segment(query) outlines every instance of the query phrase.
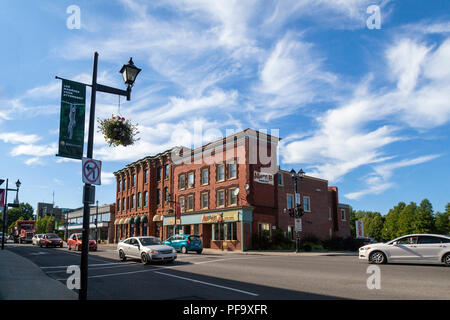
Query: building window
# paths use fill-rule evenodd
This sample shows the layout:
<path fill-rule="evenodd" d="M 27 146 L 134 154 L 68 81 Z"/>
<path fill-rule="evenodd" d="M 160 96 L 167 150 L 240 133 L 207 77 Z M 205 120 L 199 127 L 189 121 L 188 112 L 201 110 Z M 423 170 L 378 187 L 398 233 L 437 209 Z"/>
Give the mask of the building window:
<path fill-rule="evenodd" d="M 189 172 L 188 175 L 188 188 L 190 188 L 194 187 L 194 180 L 195 176 L 193 175 L 196 173 L 192 172 Z"/>
<path fill-rule="evenodd" d="M 225 192 L 224 190 L 220 190 L 218 191 L 217 192 L 217 207 L 224 207 L 225 203 Z"/>
<path fill-rule="evenodd" d="M 126 190 L 126 179 L 123 180 L 122 188 L 123 186 L 122 191 L 124 191 Z"/>
<path fill-rule="evenodd" d="M 148 169 L 145 169 L 144 172 L 144 184 L 147 184 L 148 182 Z"/>
<path fill-rule="evenodd" d="M 133 193 L 131 196 L 131 209 L 133 209 L 135 205 L 135 196 Z"/>
<path fill-rule="evenodd" d="M 201 194 L 201 203 L 202 209 L 208 209 L 209 207 L 209 194 L 206 192 Z"/>
<path fill-rule="evenodd" d="M 179 189 L 181 190 L 185 189 L 186 178 L 187 177 L 183 174 L 179 176 Z"/>
<path fill-rule="evenodd" d="M 304 207 L 303 208 L 305 212 L 309 212 L 311 211 L 310 204 L 310 198 L 309 196 L 305 196 L 303 197 L 304 205 L 303 203 Z"/>
<path fill-rule="evenodd" d="M 180 197 L 179 200 L 181 213 L 185 212 L 185 199 L 184 197 Z"/>
<path fill-rule="evenodd" d="M 166 205 L 169 201 L 169 194 L 168 187 L 165 187 L 164 190 L 164 201 Z"/>
<path fill-rule="evenodd" d="M 121 192 L 121 180 L 118 180 L 118 192 Z"/>
<path fill-rule="evenodd" d="M 345 210 L 343 209 L 341 209 L 341 220 L 344 221 L 346 220 Z"/>
<path fill-rule="evenodd" d="M 164 167 L 164 178 L 165 180 L 169 179 L 169 164 L 166 164 Z"/>
<path fill-rule="evenodd" d="M 194 197 L 193 195 L 189 195 L 187 198 L 187 211 L 191 211 L 194 210 Z"/>
<path fill-rule="evenodd" d="M 294 196 L 291 194 L 287 194 L 287 209 L 291 209 L 294 208 Z"/>
<path fill-rule="evenodd" d="M 278 184 L 279 186 L 283 186 L 283 175 L 280 173 L 277 174 L 278 178 Z"/>
<path fill-rule="evenodd" d="M 121 201 L 122 200 L 118 199 L 117 204 L 117 211 L 121 211 Z"/>
<path fill-rule="evenodd" d="M 236 188 L 230 188 L 228 192 L 228 199 L 229 205 L 237 205 L 237 195 L 235 195 Z"/>
<path fill-rule="evenodd" d="M 186 206 L 185 202 L 184 197 L 180 197 L 179 201 L 180 203 L 180 208 L 181 212 L 184 212 L 186 210 Z"/>
<path fill-rule="evenodd" d="M 228 164 L 228 179 L 233 179 L 237 177 L 237 166 L 236 162 L 233 162 Z"/>
<path fill-rule="evenodd" d="M 225 179 L 225 166 L 223 165 L 218 165 L 217 168 L 217 181 L 224 181 Z"/>
<path fill-rule="evenodd" d="M 258 224 L 258 232 L 259 236 L 263 236 L 270 237 L 270 224 L 266 223 L 262 223 Z"/>
<path fill-rule="evenodd" d="M 122 201 L 122 211 L 125 211 L 126 207 L 126 198 L 123 198 Z"/>
<path fill-rule="evenodd" d="M 137 207 L 140 208 L 141 206 L 141 194 L 139 191 L 137 199 Z"/>
<path fill-rule="evenodd" d="M 159 206 L 161 203 L 161 190 L 159 189 L 157 189 L 157 205 Z"/>
<path fill-rule="evenodd" d="M 148 192 L 146 191 L 144 191 L 143 197 L 143 201 L 144 207 L 148 207 L 147 206 Z"/>
<path fill-rule="evenodd" d="M 162 168 L 161 167 L 157 167 L 157 180 L 158 182 L 161 181 L 161 170 Z"/>
<path fill-rule="evenodd" d="M 202 182 L 201 180 L 202 185 L 208 185 L 209 183 L 209 170 L 210 169 L 206 168 L 202 170 Z"/>
<path fill-rule="evenodd" d="M 132 187 L 135 187 L 136 179 L 136 175 L 134 174 L 132 174 Z"/>
<path fill-rule="evenodd" d="M 328 220 L 332 220 L 331 207 L 328 207 Z"/>

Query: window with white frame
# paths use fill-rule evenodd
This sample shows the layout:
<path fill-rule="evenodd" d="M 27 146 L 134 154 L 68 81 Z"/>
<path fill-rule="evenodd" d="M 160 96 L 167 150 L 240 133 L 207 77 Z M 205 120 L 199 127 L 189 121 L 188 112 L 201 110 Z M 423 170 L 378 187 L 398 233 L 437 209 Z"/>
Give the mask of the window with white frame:
<path fill-rule="evenodd" d="M 237 166 L 236 162 L 230 162 L 232 163 L 228 163 L 228 179 L 233 179 L 237 177 Z"/>
<path fill-rule="evenodd" d="M 206 185 L 209 184 L 209 168 L 204 168 L 206 169 L 202 169 L 202 182 L 201 180 L 202 185 Z"/>
<path fill-rule="evenodd" d="M 207 192 L 201 194 L 201 203 L 202 209 L 208 209 L 209 207 L 209 193 Z"/>
<path fill-rule="evenodd" d="M 186 185 L 186 178 L 185 174 L 183 174 L 179 176 L 179 189 L 181 190 L 185 189 Z"/>
<path fill-rule="evenodd" d="M 222 165 L 218 165 L 217 168 L 217 181 L 224 181 L 225 179 L 225 167 L 222 163 Z"/>
<path fill-rule="evenodd" d="M 180 208 L 180 210 L 182 213 L 185 212 L 185 197 L 183 196 L 179 198 Z"/>
<path fill-rule="evenodd" d="M 217 192 L 217 207 L 223 207 L 225 204 L 225 192 L 224 190 L 220 190 L 218 191 Z"/>
<path fill-rule="evenodd" d="M 194 187 L 195 177 L 195 173 L 193 172 L 189 172 L 188 175 L 188 188 L 190 188 Z"/>
<path fill-rule="evenodd" d="M 304 203 L 303 204 L 303 208 L 305 212 L 310 212 L 311 210 L 310 197 L 308 196 L 304 196 L 303 199 Z"/>
<path fill-rule="evenodd" d="M 189 195 L 187 198 L 187 211 L 193 211 L 194 209 L 194 197 L 193 195 Z"/>
<path fill-rule="evenodd" d="M 230 188 L 228 192 L 228 199 L 229 205 L 237 205 L 237 195 L 235 195 L 236 188 Z"/>

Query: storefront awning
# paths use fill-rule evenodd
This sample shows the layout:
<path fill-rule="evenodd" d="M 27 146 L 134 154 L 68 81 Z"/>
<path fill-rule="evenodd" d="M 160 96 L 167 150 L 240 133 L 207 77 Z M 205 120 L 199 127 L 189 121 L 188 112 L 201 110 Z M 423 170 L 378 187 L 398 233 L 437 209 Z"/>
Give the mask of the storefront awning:
<path fill-rule="evenodd" d="M 128 221 L 125 222 L 129 224 L 135 223 L 134 222 L 134 217 L 130 217 L 128 220 Z"/>
<path fill-rule="evenodd" d="M 156 221 L 157 222 L 158 221 L 162 221 L 163 220 L 163 216 L 161 215 L 155 215 L 153 218 L 154 223 Z"/>
<path fill-rule="evenodd" d="M 125 219 L 123 218 L 119 220 L 118 224 L 122 225 L 123 223 L 124 225 Z"/>
<path fill-rule="evenodd" d="M 147 223 L 148 221 L 148 219 L 146 215 L 143 215 L 141 218 L 141 222 L 143 223 Z"/>
<path fill-rule="evenodd" d="M 120 224 L 119 223 L 120 219 L 116 219 L 114 223 L 114 225 Z"/>
<path fill-rule="evenodd" d="M 136 224 L 141 222 L 141 220 L 140 216 L 137 216 L 134 221 L 135 224 L 136 222 Z"/>

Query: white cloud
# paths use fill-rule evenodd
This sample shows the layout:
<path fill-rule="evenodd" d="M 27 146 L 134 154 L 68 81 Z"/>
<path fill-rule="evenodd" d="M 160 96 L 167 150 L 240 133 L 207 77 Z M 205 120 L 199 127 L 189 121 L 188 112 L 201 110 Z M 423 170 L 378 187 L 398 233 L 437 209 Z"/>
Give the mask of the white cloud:
<path fill-rule="evenodd" d="M 42 138 L 41 137 L 35 134 L 25 134 L 18 132 L 12 132 L 8 133 L 0 133 L 0 140 L 1 140 L 6 143 L 18 144 L 20 143 L 27 144 L 31 144 L 36 142 L 40 140 Z"/>
<path fill-rule="evenodd" d="M 56 143 L 51 143 L 53 144 L 47 145 L 24 144 L 15 147 L 10 151 L 11 156 L 29 155 L 37 157 L 40 157 L 52 155 L 54 156 L 57 152 L 57 148 Z"/>

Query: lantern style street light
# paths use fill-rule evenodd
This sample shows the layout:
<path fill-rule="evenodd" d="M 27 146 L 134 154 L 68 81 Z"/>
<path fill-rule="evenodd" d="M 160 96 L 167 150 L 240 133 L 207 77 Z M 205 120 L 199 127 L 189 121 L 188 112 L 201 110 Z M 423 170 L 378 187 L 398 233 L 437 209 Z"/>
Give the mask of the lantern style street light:
<path fill-rule="evenodd" d="M 119 71 L 122 75 L 125 83 L 126 84 L 131 87 L 132 87 L 134 83 L 137 76 L 141 70 L 141 69 L 136 67 L 133 62 L 131 57 L 128 63 L 128 64 L 122 66 L 121 70 Z"/>

